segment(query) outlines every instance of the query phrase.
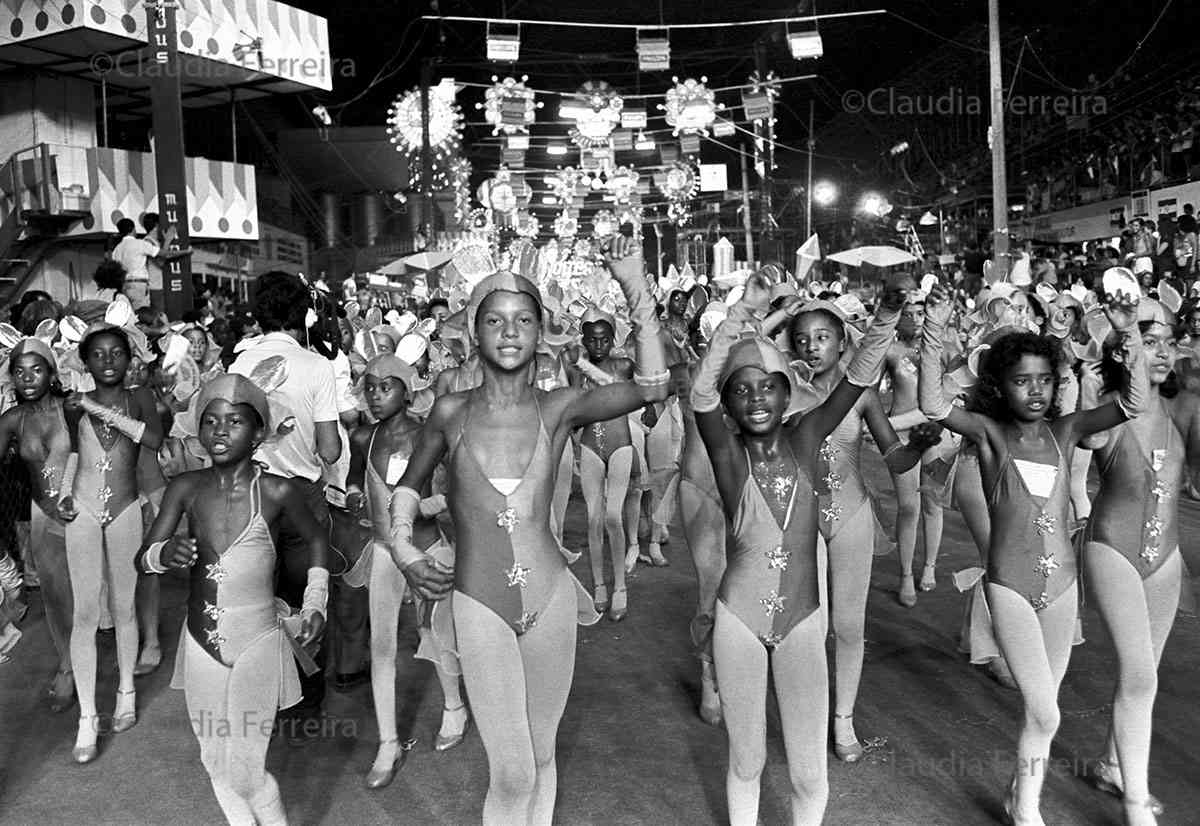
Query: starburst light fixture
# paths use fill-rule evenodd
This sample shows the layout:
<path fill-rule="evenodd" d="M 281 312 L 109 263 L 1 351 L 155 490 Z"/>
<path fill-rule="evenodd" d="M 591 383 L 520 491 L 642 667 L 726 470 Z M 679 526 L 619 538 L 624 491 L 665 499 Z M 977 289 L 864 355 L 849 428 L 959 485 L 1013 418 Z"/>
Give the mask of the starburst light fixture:
<path fill-rule="evenodd" d="M 725 107 L 715 102 L 715 94 L 706 86 L 707 78 L 702 76 L 698 81 L 691 78 L 681 82 L 677 77 L 673 78 L 674 86 L 666 92 L 664 104 L 659 104 L 658 108 L 664 111 L 666 122 L 674 129 L 674 135 L 689 134 L 707 135 L 710 127 L 716 118 L 716 113 Z"/>
<path fill-rule="evenodd" d="M 446 79 L 428 91 L 429 142 L 433 158 L 435 187 L 440 188 L 448 184 L 447 171 L 450 160 L 456 155 L 461 146 L 463 114 L 455 101 L 456 92 L 453 80 Z M 387 132 L 394 147 L 411 161 L 420 155 L 424 143 L 421 93 L 419 89 L 414 89 L 399 96 L 388 111 Z"/>
<path fill-rule="evenodd" d="M 582 148 L 606 144 L 614 128 L 619 124 L 624 101 L 618 93 L 605 81 L 586 81 L 575 94 L 564 101 L 560 108 L 560 117 L 575 121 L 575 127 L 571 131 L 571 138 Z"/>
<path fill-rule="evenodd" d="M 502 81 L 496 76 L 492 77 L 493 85 L 486 90 L 484 102 L 476 104 L 476 108 L 484 111 L 485 120 L 493 126 L 493 135 L 502 134 L 511 135 L 519 133 L 528 133 L 529 127 L 534 121 L 536 110 L 543 105 L 535 100 L 535 93 L 525 85 L 529 77 L 522 75 L 519 81 L 513 77 L 505 77 Z"/>

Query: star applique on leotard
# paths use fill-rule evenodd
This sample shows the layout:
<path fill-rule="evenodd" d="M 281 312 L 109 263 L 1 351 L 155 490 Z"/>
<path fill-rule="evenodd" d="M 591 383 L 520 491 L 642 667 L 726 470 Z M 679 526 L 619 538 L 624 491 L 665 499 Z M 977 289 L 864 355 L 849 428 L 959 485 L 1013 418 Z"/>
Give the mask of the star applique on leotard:
<path fill-rule="evenodd" d="M 220 562 L 217 562 L 206 565 L 206 578 L 218 584 L 224 581 L 228 575 L 228 571 L 222 566 Z"/>
<path fill-rule="evenodd" d="M 831 470 L 823 479 L 824 482 L 830 491 L 833 492 L 839 491 L 843 485 L 843 481 L 841 475 Z"/>
<path fill-rule="evenodd" d="M 826 508 L 821 509 L 821 516 L 823 520 L 830 522 L 834 522 L 839 520 L 843 512 L 843 506 L 839 503 L 835 501 L 830 503 Z"/>
<path fill-rule="evenodd" d="M 1039 536 L 1053 535 L 1055 532 L 1057 521 L 1056 517 L 1043 511 L 1034 521 L 1035 530 Z"/>
<path fill-rule="evenodd" d="M 1045 592 L 1043 592 L 1036 597 L 1031 599 L 1031 604 L 1035 611 L 1040 611 L 1046 608 L 1050 604 L 1049 595 Z"/>
<path fill-rule="evenodd" d="M 219 617 L 223 614 L 225 610 L 212 603 L 204 602 L 202 610 L 207 618 L 214 622 L 218 621 Z"/>
<path fill-rule="evenodd" d="M 831 464 L 839 457 L 839 451 L 831 442 L 827 436 L 820 449 L 818 455 L 821 460 Z"/>
<path fill-rule="evenodd" d="M 522 566 L 518 563 L 514 563 L 512 567 L 505 572 L 508 587 L 519 587 L 523 589 L 527 586 L 527 578 L 532 569 Z"/>
<path fill-rule="evenodd" d="M 768 616 L 772 617 L 776 614 L 785 610 L 784 604 L 786 599 L 772 589 L 767 596 L 759 600 L 760 604 Z"/>
<path fill-rule="evenodd" d="M 94 463 L 95 468 L 100 471 L 105 473 L 110 472 L 113 468 L 113 464 L 111 459 L 107 454 L 103 458 Z"/>
<path fill-rule="evenodd" d="M 1148 564 L 1153 564 L 1160 554 L 1158 548 L 1153 545 L 1146 545 L 1140 553 L 1139 555 L 1142 560 Z"/>
<path fill-rule="evenodd" d="M 1061 567 L 1061 564 L 1058 562 L 1053 553 L 1038 555 L 1035 565 L 1035 569 L 1039 575 L 1048 578 L 1053 571 Z"/>
<path fill-rule="evenodd" d="M 1156 538 L 1160 537 L 1162 533 L 1164 524 L 1162 519 L 1157 516 L 1154 516 L 1145 523 L 1144 527 L 1149 537 Z"/>
<path fill-rule="evenodd" d="M 520 522 L 515 509 L 511 507 L 507 507 L 497 513 L 497 525 L 505 529 L 511 535 Z"/>
<path fill-rule="evenodd" d="M 515 624 L 517 627 L 518 633 L 523 634 L 527 632 L 535 626 L 538 620 L 538 612 L 525 611 Z"/>
<path fill-rule="evenodd" d="M 218 630 L 214 628 L 215 629 L 206 629 L 205 633 L 206 635 L 207 644 L 211 646 L 218 647 L 227 641 L 227 639 L 221 635 Z"/>
<path fill-rule="evenodd" d="M 773 632 L 764 633 L 760 638 L 761 642 L 768 648 L 773 648 L 779 645 L 782 640 L 782 636 Z"/>
<path fill-rule="evenodd" d="M 768 561 L 768 568 L 774 570 L 786 570 L 792 552 L 785 551 L 780 545 L 764 553 Z"/>
<path fill-rule="evenodd" d="M 785 476 L 776 476 L 771 481 L 771 488 L 777 500 L 783 502 L 787 499 L 794 481 L 792 478 Z"/>
<path fill-rule="evenodd" d="M 1170 500 L 1172 495 L 1169 483 L 1163 480 L 1157 480 L 1152 490 L 1152 494 L 1159 503 Z"/>
<path fill-rule="evenodd" d="M 97 490 L 97 496 L 100 501 L 107 503 L 114 495 L 111 487 L 107 485 L 104 485 Z"/>

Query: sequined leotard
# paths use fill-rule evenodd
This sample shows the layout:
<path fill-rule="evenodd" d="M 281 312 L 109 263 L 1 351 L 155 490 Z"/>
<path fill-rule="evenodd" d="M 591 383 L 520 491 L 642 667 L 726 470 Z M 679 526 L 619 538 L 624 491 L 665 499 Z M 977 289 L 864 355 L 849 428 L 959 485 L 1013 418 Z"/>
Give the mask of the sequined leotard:
<path fill-rule="evenodd" d="M 732 547 L 718 593 L 719 599 L 768 647 L 779 645 L 792 628 L 819 607 L 818 574 L 816 549 L 817 533 L 816 499 L 809 473 L 798 466 L 784 523 L 781 527 L 760 490 L 747 453 L 747 475 L 731 525 Z"/>
<path fill-rule="evenodd" d="M 467 434 L 472 402 L 468 399 L 459 432 L 449 450 L 450 487 L 447 500 L 457 531 L 455 589 L 488 607 L 519 635 L 534 627 L 544 606 L 549 602 L 567 566 L 567 556 L 550 530 L 550 511 L 555 471 L 559 457 L 551 455 L 552 444 L 544 425 L 539 398 L 543 391 L 533 390 L 538 419 L 535 449 L 519 485 L 508 496 L 501 493 L 489 480 L 469 446 Z M 580 620 L 586 624 L 597 620 L 588 592 L 567 572 L 579 596 Z"/>
<path fill-rule="evenodd" d="M 1165 433 L 1155 433 L 1155 443 L 1146 450 L 1136 430 L 1128 422 L 1111 430 L 1110 437 L 1113 441 L 1101 466 L 1101 485 L 1094 502 L 1086 536 L 1087 541 L 1105 544 L 1125 556 L 1143 578 L 1151 576 L 1179 547 L 1177 497 L 1184 475 L 1184 447 L 1182 435 L 1165 409 L 1161 417 L 1166 421 Z"/>
<path fill-rule="evenodd" d="M 1054 444 L 1059 458 L 1052 487 L 1044 499 L 1031 495 L 1015 463 L 1011 434 L 1006 432 L 1007 454 L 988 501 L 992 530 L 987 567 L 988 582 L 1009 588 L 1027 599 L 1037 611 L 1049 605 L 1076 581 L 1077 561 L 1068 537 L 1069 495 L 1069 464 L 1048 426 L 1043 425 Z"/>

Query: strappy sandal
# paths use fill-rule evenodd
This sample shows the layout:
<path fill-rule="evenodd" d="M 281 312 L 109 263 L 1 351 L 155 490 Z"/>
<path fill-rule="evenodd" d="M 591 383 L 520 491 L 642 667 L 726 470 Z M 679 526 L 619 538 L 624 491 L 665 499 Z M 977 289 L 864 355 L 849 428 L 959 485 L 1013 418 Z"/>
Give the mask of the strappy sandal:
<path fill-rule="evenodd" d="M 1120 769 L 1106 758 L 1101 758 L 1093 764 L 1091 772 L 1091 780 L 1097 789 L 1121 799 L 1125 799 Z M 1162 816 L 1164 808 L 1160 800 L 1151 794 L 1144 802 L 1155 816 Z"/>
<path fill-rule="evenodd" d="M 865 749 L 857 738 L 850 744 L 839 743 L 835 736 L 834 743 L 834 748 L 835 756 L 840 760 L 847 763 L 855 763 L 860 761 L 863 757 L 865 753 Z M 845 715 L 835 713 L 833 718 L 841 720 L 853 720 L 853 714 Z"/>

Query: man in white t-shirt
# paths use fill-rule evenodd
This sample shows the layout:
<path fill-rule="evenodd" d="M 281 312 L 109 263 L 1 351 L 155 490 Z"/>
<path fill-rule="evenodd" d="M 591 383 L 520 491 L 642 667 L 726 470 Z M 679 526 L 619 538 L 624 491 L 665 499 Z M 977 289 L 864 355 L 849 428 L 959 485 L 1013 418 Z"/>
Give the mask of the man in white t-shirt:
<path fill-rule="evenodd" d="M 293 479 L 303 487 L 308 508 L 326 530 L 330 519 L 324 491 L 326 466 L 337 463 L 342 451 L 333 362 L 306 348 L 306 317 L 312 305 L 308 287 L 293 274 L 277 271 L 264 274 L 257 281 L 253 314 L 264 335 L 237 356 L 228 372 L 249 376 L 260 362 L 272 356 L 283 356 L 288 370 L 281 386 L 270 394 L 272 408 L 283 408 L 294 420 L 293 430 L 261 446 L 255 456 L 270 472 Z M 279 527 L 276 542 L 281 568 L 276 593 L 290 605 L 300 607 L 307 574 L 307 543 L 284 521 Z M 315 658 L 320 669 L 314 675 L 301 677 L 303 696 L 300 703 L 280 714 L 280 721 L 289 740 L 297 740 L 312 729 L 307 723 L 319 715 L 325 692 L 324 644 Z"/>
<path fill-rule="evenodd" d="M 120 240 L 112 252 L 112 258 L 124 267 L 126 274 L 124 292 L 135 310 L 149 305 L 149 281 L 148 260 L 158 256 L 160 249 L 150 238 L 138 238 L 134 233 L 135 223 L 130 218 L 123 218 L 116 222 Z"/>

